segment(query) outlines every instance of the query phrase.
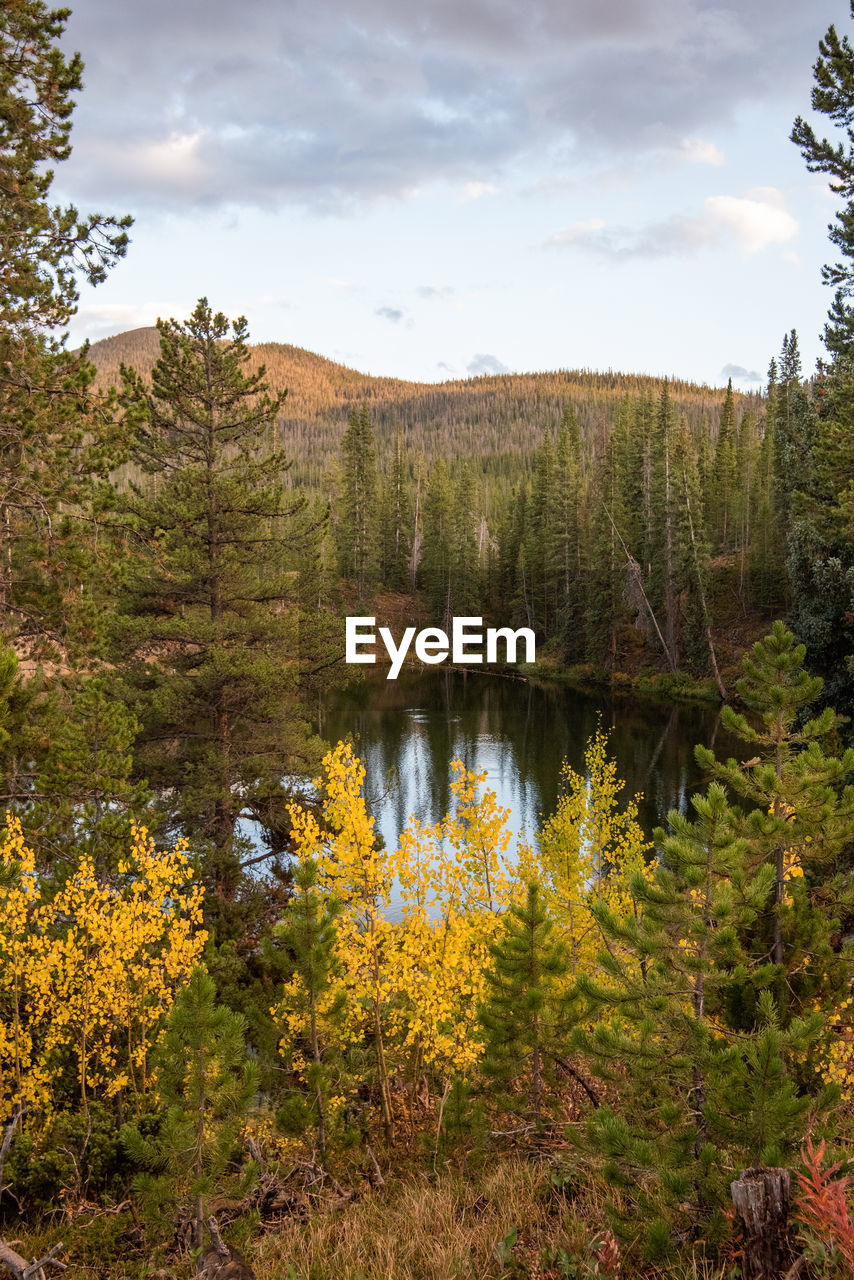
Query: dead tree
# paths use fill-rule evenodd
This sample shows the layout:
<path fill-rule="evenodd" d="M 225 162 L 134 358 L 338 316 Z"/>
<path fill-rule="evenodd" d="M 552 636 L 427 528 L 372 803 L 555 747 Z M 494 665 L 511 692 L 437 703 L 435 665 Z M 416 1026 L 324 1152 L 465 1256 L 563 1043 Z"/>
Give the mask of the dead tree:
<path fill-rule="evenodd" d="M 793 1260 L 788 1235 L 788 1219 L 790 1188 L 790 1176 L 788 1170 L 780 1168 L 749 1168 L 741 1171 L 739 1179 L 731 1184 L 732 1200 L 741 1226 L 743 1239 L 742 1256 L 742 1280 L 780 1280 Z"/>
<path fill-rule="evenodd" d="M 204 1280 L 255 1280 L 255 1274 L 239 1251 L 226 1245 L 220 1234 L 216 1218 L 212 1216 L 207 1221 L 212 1243 L 203 1250 L 199 1258 L 198 1273 Z"/>

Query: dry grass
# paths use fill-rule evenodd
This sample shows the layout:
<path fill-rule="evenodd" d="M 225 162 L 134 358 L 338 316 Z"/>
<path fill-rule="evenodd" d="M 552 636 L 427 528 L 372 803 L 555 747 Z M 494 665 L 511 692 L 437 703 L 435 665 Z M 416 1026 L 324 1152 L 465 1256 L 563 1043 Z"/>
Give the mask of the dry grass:
<path fill-rule="evenodd" d="M 372 1194 L 342 1210 L 285 1225 L 281 1231 L 262 1238 L 251 1253 L 257 1273 L 271 1280 L 408 1280 L 491 1280 L 505 1272 L 495 1254 L 495 1247 L 515 1227 L 520 1229 L 518 1252 L 524 1252 L 527 1265 L 560 1226 L 544 1192 L 549 1180 L 544 1172 L 518 1162 L 501 1162 L 492 1171 L 475 1178 L 448 1171 L 433 1183 L 416 1176 L 390 1184 L 384 1192 Z"/>

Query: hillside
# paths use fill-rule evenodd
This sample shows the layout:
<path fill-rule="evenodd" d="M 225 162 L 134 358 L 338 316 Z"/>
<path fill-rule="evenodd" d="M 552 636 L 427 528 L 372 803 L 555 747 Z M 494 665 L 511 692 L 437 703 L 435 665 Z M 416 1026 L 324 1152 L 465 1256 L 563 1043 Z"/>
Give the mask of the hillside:
<path fill-rule="evenodd" d="M 271 387 L 288 391 L 285 411 L 278 423 L 280 443 L 294 459 L 294 477 L 317 484 L 330 455 L 336 453 L 351 407 L 367 403 L 375 426 L 381 454 L 387 449 L 398 424 L 402 426 L 409 453 L 422 452 L 426 458 L 478 456 L 486 473 L 501 472 L 512 458 L 515 471 L 529 462 L 547 427 L 557 427 L 566 404 L 574 405 L 584 439 L 591 450 L 610 420 L 617 402 L 626 395 L 658 397 L 662 379 L 611 372 L 568 370 L 477 377 L 430 384 L 366 375 L 298 347 L 279 343 L 260 343 L 251 348 L 253 366 L 264 363 Z M 158 355 L 158 331 L 151 326 L 126 332 L 91 345 L 89 354 L 103 384 L 118 383 L 120 363 L 128 364 L 148 376 Z M 725 391 L 674 379 L 669 385 L 676 410 L 695 429 L 704 419 L 715 433 Z M 760 407 L 759 396 L 738 396 L 743 403 Z"/>

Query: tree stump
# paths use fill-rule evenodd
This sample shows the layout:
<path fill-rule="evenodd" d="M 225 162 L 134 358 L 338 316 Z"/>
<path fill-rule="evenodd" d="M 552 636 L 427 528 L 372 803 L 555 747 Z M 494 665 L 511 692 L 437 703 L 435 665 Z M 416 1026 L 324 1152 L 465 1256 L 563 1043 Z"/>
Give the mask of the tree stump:
<path fill-rule="evenodd" d="M 752 1168 L 741 1171 L 739 1179 L 731 1184 L 732 1200 L 741 1224 L 743 1237 L 742 1270 L 743 1280 L 780 1280 L 793 1259 L 788 1237 L 788 1221 L 790 1178 L 788 1170 L 780 1168 Z"/>

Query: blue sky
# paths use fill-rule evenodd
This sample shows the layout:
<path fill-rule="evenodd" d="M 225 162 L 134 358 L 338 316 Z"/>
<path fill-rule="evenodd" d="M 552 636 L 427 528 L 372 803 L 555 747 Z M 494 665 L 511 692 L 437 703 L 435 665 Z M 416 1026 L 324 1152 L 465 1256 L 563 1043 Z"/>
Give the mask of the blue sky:
<path fill-rule="evenodd" d="M 423 0 L 416 6 L 397 0 L 147 0 L 145 5 L 75 0 L 66 41 L 84 55 L 85 83 L 74 114 L 73 157 L 57 173 L 55 193 L 87 210 L 132 214 L 136 220 L 127 257 L 95 291 L 85 286 L 70 338 L 92 340 L 168 316 L 185 318 L 201 294 L 226 314 L 247 316 L 252 339 L 292 342 L 366 372 L 429 381 L 480 373 L 584 367 L 669 375 L 756 389 L 788 328 L 797 327 L 807 370 L 818 356 L 828 292 L 819 282 L 820 265 L 831 256 L 825 230 L 837 206 L 821 176 L 809 174 L 788 136 L 795 114 L 806 113 L 818 41 L 830 22 L 850 28 L 845 0 L 745 0 L 741 6 L 690 0 Z"/>

